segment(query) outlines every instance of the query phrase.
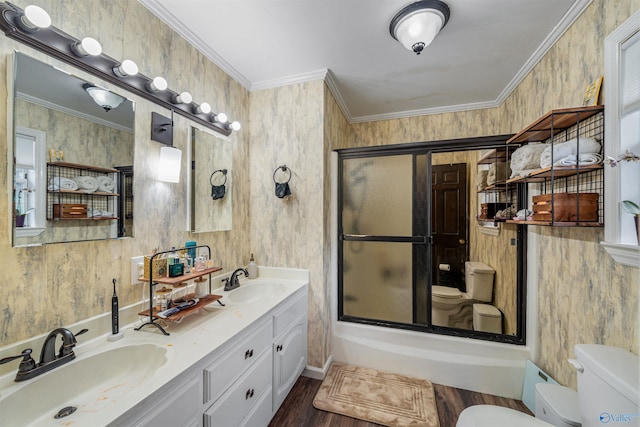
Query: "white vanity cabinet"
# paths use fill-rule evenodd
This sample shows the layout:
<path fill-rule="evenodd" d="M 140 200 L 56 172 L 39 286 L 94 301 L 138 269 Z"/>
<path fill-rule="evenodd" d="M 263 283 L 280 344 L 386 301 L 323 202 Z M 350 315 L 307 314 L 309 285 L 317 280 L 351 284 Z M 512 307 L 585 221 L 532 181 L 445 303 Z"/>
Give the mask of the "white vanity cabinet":
<path fill-rule="evenodd" d="M 306 292 L 285 305 L 274 314 L 273 373 L 273 414 L 277 411 L 305 367 L 307 359 L 307 296 Z"/>
<path fill-rule="evenodd" d="M 210 350 L 207 354 L 142 401 L 131 410 L 110 425 L 154 426 L 221 427 L 246 427 L 267 426 L 305 367 L 307 359 L 307 289 L 305 285 L 264 312 L 222 344 Z M 236 313 L 252 313 L 258 306 L 230 306 L 222 310 L 232 309 Z M 173 345 L 176 359 L 181 357 L 182 345 L 189 342 L 187 331 L 183 333 L 180 345 Z M 215 333 L 217 326 L 216 319 L 211 319 L 211 333 Z M 196 345 L 204 344 L 202 335 Z"/>
<path fill-rule="evenodd" d="M 215 357 L 215 361 L 204 369 L 204 399 L 205 409 L 203 419 L 203 427 L 230 426 L 266 426 L 273 416 L 305 367 L 307 358 L 307 294 L 306 290 L 294 294 L 277 306 L 267 315 L 245 330 L 240 341 L 219 356 Z"/>

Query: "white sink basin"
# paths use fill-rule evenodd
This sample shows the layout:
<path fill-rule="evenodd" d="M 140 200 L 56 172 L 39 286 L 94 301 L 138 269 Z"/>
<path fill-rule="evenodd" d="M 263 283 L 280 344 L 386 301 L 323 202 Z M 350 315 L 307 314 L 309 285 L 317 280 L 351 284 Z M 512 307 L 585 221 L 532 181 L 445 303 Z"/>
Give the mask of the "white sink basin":
<path fill-rule="evenodd" d="M 256 302 L 262 299 L 268 299 L 278 295 L 286 290 L 286 286 L 279 283 L 269 282 L 260 282 L 256 283 L 251 283 L 243 284 L 238 288 L 229 292 L 227 298 L 233 302 L 244 303 Z"/>
<path fill-rule="evenodd" d="M 97 411 L 96 406 L 102 405 L 106 402 L 120 398 L 129 389 L 143 386 L 146 379 L 150 378 L 157 370 L 167 362 L 166 349 L 152 344 L 140 344 L 116 348 L 83 358 L 76 349 L 77 356 L 75 360 L 33 379 L 24 382 L 24 386 L 5 396 L 1 396 L 0 411 L 3 426 L 23 426 L 33 423 L 52 423 L 56 414 L 62 409 L 69 406 L 77 408 L 76 414 Z M 56 421 L 73 424 L 74 414 Z"/>

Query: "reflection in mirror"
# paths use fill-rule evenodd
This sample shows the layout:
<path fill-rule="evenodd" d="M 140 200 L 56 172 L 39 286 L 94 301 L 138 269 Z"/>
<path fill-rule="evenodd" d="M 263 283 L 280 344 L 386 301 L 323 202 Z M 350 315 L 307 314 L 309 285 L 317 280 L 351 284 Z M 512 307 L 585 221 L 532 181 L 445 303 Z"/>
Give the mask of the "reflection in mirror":
<path fill-rule="evenodd" d="M 386 325 L 406 329 L 432 331 L 511 342 L 518 333 L 518 320 L 523 314 L 518 308 L 517 247 L 509 242 L 516 237 L 517 225 L 502 223 L 499 234 L 489 235 L 482 233 L 477 219 L 485 195 L 476 191 L 480 150 L 471 149 L 429 154 L 417 152 L 390 154 L 390 150 L 373 156 L 370 151 L 345 154 L 341 161 L 340 216 L 339 315 L 340 320 Z M 506 192 L 508 187 L 499 186 L 497 191 Z M 504 198 L 505 194 L 493 196 Z"/>
<path fill-rule="evenodd" d="M 13 246 L 26 246 L 52 243 L 108 239 L 134 235 L 131 225 L 124 231 L 118 228 L 118 213 L 123 200 L 118 188 L 122 176 L 117 168 L 129 167 L 132 172 L 134 147 L 134 111 L 133 102 L 117 94 L 118 106 L 95 101 L 84 88 L 97 86 L 15 51 L 13 58 L 13 120 L 14 126 L 13 165 Z"/>
<path fill-rule="evenodd" d="M 190 231 L 195 233 L 232 230 L 232 151 L 230 141 L 218 137 L 209 132 L 191 127 L 191 154 L 192 167 L 190 178 Z"/>

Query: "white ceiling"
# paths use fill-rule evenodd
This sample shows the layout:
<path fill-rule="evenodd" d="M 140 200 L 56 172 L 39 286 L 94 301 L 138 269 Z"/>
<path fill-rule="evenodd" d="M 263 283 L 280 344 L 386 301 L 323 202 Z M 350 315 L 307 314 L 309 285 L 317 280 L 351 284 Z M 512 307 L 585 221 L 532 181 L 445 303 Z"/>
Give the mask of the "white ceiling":
<path fill-rule="evenodd" d="M 431 44 L 418 56 L 403 47 L 389 35 L 389 23 L 395 13 L 413 0 L 138 0 L 196 47 L 234 79 L 251 91 L 324 78 L 348 120 L 352 123 L 498 106 L 592 0 L 444 0 L 451 9 L 450 21 Z"/>

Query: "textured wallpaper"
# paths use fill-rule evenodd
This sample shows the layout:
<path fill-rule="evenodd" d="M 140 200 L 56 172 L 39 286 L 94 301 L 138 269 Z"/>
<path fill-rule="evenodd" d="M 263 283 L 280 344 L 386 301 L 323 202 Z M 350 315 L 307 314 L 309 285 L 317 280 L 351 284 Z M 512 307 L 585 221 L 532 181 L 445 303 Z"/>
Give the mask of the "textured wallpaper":
<path fill-rule="evenodd" d="M 133 58 L 140 67 L 140 72 L 148 76 L 163 75 L 172 89 L 190 91 L 198 101 L 208 101 L 214 111 L 224 111 L 234 120 L 239 120 L 247 130 L 236 132 L 230 137 L 234 168 L 234 180 L 246 184 L 233 186 L 233 231 L 194 234 L 187 232 L 187 171 L 186 154 L 190 121 L 180 116 L 174 117 L 174 145 L 183 151 L 180 184 L 161 183 L 156 180 L 160 144 L 150 140 L 150 123 L 152 110 L 169 117 L 170 112 L 129 94 L 136 104 L 134 170 L 135 217 L 134 221 L 135 237 L 118 240 L 52 244 L 39 247 L 11 248 L 10 183 L 6 174 L 0 175 L 0 211 L 5 212 L 0 218 L 0 265 L 5 283 L 0 289 L 0 347 L 110 310 L 111 280 L 117 278 L 121 307 L 139 301 L 143 293 L 142 285 L 130 286 L 130 257 L 149 253 L 152 247 L 169 249 L 173 246 L 182 246 L 188 239 L 211 246 L 215 263 L 228 271 L 248 263 L 249 253 L 249 133 L 249 93 L 177 35 L 136 1 L 122 0 L 93 0 L 89 2 L 66 0 L 44 0 L 37 3 L 48 10 L 55 26 L 76 37 L 93 36 L 101 42 L 105 53 L 114 58 Z M 118 92 L 122 90 L 19 44 L 1 35 L 0 40 L 0 73 L 6 81 L 6 59 L 15 49 L 44 62 L 72 72 L 82 78 Z M 0 119 L 0 162 L 6 164 L 7 160 L 7 121 Z M 6 90 L 0 92 L 0 116 L 7 117 Z M 14 3 L 23 8 L 32 2 L 19 0 Z"/>
<path fill-rule="evenodd" d="M 249 93 L 138 3 L 130 0 L 94 0 L 88 3 L 69 0 L 44 0 L 37 2 L 50 12 L 54 25 L 75 36 L 98 36 L 106 53 L 115 58 L 132 57 L 145 75 L 163 75 L 175 90 L 187 90 L 245 126 L 231 136 L 234 174 L 232 231 L 196 234 L 186 233 L 187 169 L 184 155 L 180 184 L 159 183 L 155 177 L 160 145 L 150 140 L 150 115 L 153 110 L 167 116 L 169 112 L 137 98 L 134 165 L 136 203 L 135 238 L 102 242 L 91 242 L 13 249 L 10 245 L 10 218 L 0 216 L 0 264 L 6 284 L 1 288 L 0 346 L 109 310 L 110 285 L 112 276 L 126 284 L 130 257 L 148 252 L 154 246 L 169 248 L 193 239 L 212 246 L 216 263 L 228 271 L 247 263 L 251 251 L 260 265 L 308 268 L 311 272 L 309 295 L 309 365 L 321 368 L 331 353 L 330 330 L 330 154 L 332 149 L 514 133 L 551 109 L 580 105 L 585 85 L 603 73 L 603 38 L 640 7 L 640 0 L 595 0 L 499 108 L 348 125 L 323 82 L 317 81 Z M 575 387 L 575 373 L 565 360 L 573 355 L 573 345 L 582 341 L 618 345 L 638 353 L 638 269 L 616 266 L 599 244 L 603 237 L 603 230 L 532 227 L 540 242 L 538 254 L 539 365 L 560 382 Z M 283 163 L 292 169 L 291 196 L 287 201 L 274 197 L 273 171 Z M 175 116 L 174 145 L 186 151 L 190 122 Z M 55 62 L 4 37 L 0 37 L 0 53 L 6 56 L 16 49 L 49 63 Z M 121 306 L 140 299 L 141 288 L 126 285 L 120 288 Z M 0 211 L 9 212 L 11 196 L 7 192 L 7 176 L 0 176 Z M 0 162 L 6 162 L 6 120 L 0 120 Z M 0 116 L 6 117 L 6 91 L 0 92 Z M 6 61 L 0 61 L 0 75 L 6 76 Z M 30 2 L 21 0 L 16 2 L 22 8 Z M 493 244 L 502 248 L 501 237 Z"/>

